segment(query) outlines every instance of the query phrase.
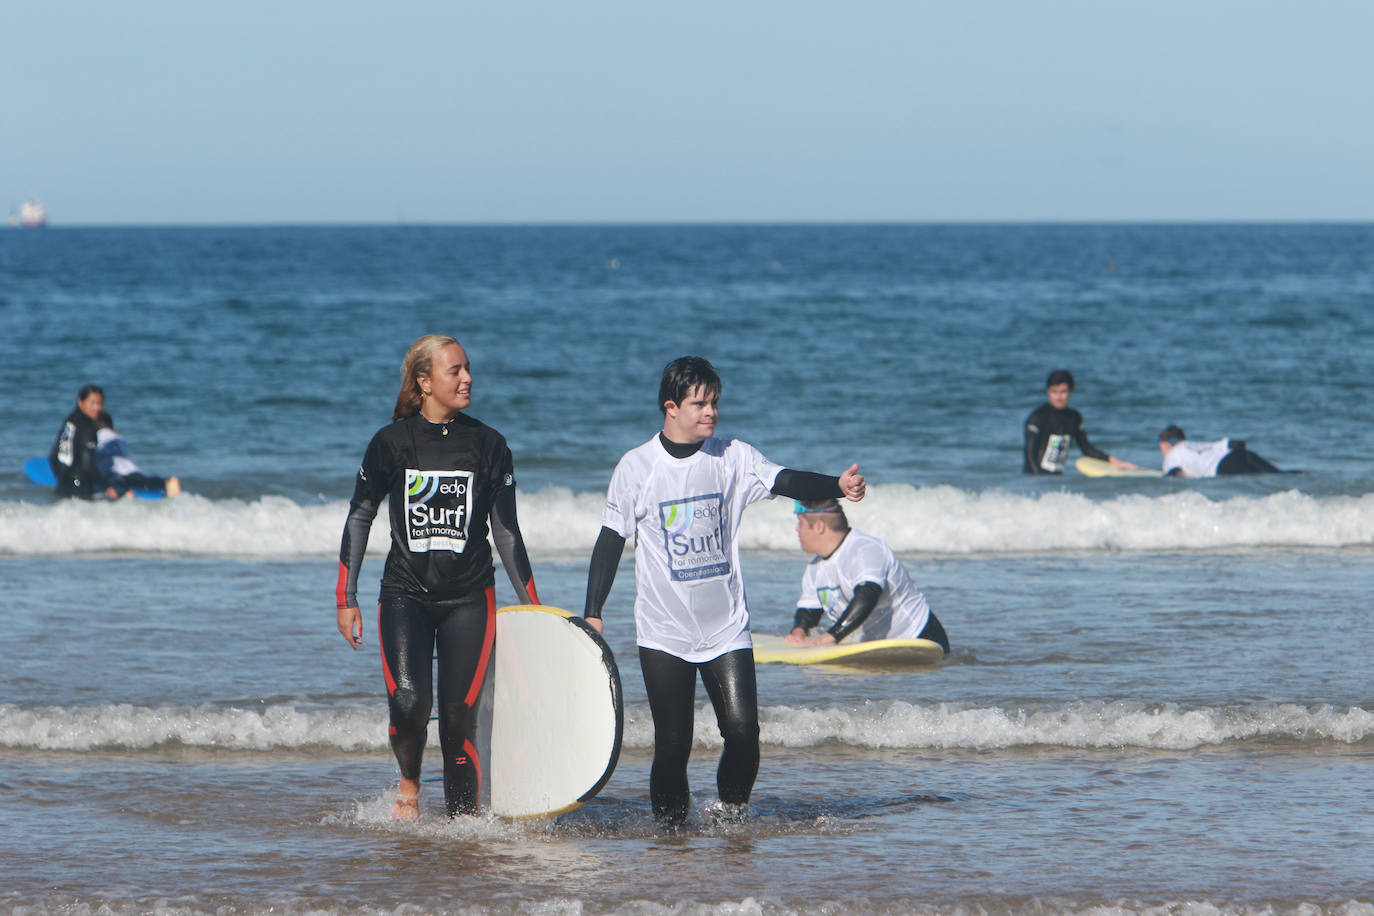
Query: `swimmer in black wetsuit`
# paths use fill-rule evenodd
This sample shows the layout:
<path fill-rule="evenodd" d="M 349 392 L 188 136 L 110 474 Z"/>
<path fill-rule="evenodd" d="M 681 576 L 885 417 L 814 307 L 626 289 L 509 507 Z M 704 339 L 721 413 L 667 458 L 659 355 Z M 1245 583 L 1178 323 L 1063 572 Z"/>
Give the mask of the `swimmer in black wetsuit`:
<path fill-rule="evenodd" d="M 426 335 L 413 343 L 402 366 L 402 384 L 391 424 L 375 433 L 359 469 L 342 541 L 336 596 L 338 629 L 355 650 L 361 645 L 362 623 L 356 595 L 357 581 L 371 525 L 382 500 L 388 497 L 392 540 L 381 584 L 379 632 L 390 714 L 390 741 L 402 774 L 392 816 L 407 819 L 417 818 L 421 761 L 433 699 L 433 660 L 437 648 L 439 720 L 446 806 L 449 816 L 476 812 L 485 771 L 475 745 L 476 703 L 486 676 L 494 639 L 495 591 L 489 529 L 520 603 L 539 603 L 517 520 L 513 458 L 501 434 L 460 411 L 470 405 L 472 376 L 466 353 L 456 339 L 442 335 Z"/>
<path fill-rule="evenodd" d="M 104 406 L 103 390 L 98 386 L 88 384 L 80 389 L 76 408 L 66 418 L 49 454 L 49 463 L 56 481 L 54 493 L 58 498 L 92 499 L 100 486 L 101 480 L 97 465 L 97 434 L 96 421 Z"/>
<path fill-rule="evenodd" d="M 1136 465 L 1101 451 L 1090 443 L 1084 430 L 1082 414 L 1067 406 L 1074 389 L 1073 375 L 1066 370 L 1058 369 L 1051 372 L 1046 383 L 1047 402 L 1031 413 L 1025 423 L 1025 437 L 1023 474 L 1062 474 L 1066 465 L 1070 441 L 1075 442 L 1086 456 L 1110 462 L 1113 466 L 1136 470 Z"/>

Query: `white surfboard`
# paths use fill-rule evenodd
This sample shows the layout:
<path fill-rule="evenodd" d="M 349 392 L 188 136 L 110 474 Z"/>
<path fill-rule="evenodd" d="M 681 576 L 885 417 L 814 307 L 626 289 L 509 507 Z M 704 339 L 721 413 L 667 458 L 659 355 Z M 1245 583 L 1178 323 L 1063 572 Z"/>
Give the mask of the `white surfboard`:
<path fill-rule="evenodd" d="M 487 767 L 479 801 L 482 810 L 507 818 L 549 817 L 575 809 L 593 797 L 609 779 L 618 759 L 623 731 L 623 703 L 619 673 L 611 651 L 599 635 L 577 615 L 549 606 L 523 605 L 498 609 L 492 664 L 478 708 L 478 748 Z"/>
<path fill-rule="evenodd" d="M 1158 478 L 1162 476 L 1162 471 L 1145 468 L 1132 469 L 1116 467 L 1109 462 L 1084 456 L 1077 459 L 1075 465 L 1079 472 L 1090 477 L 1147 477 Z"/>
<path fill-rule="evenodd" d="M 781 663 L 801 665 L 828 664 L 855 667 L 893 667 L 935 664 L 945 656 L 939 643 L 925 639 L 892 639 L 846 642 L 828 646 L 794 646 L 786 643 L 783 637 L 763 634 L 752 634 L 755 660 L 760 663 Z"/>

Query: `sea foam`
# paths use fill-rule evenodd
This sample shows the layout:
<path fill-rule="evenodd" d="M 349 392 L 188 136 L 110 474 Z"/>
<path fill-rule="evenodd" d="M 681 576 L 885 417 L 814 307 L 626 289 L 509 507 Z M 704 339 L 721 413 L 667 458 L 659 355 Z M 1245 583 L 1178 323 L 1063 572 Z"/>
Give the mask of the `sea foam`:
<path fill-rule="evenodd" d="M 975 492 L 947 486 L 920 487 L 892 484 L 873 487 L 864 502 L 847 506 L 852 522 L 906 553 L 969 554 L 1080 551 L 1157 551 L 1268 547 L 1344 548 L 1374 546 L 1374 495 L 1316 497 L 1296 491 L 1215 500 L 1195 490 L 1148 496 L 1135 494 L 1096 499 L 1066 490 L 1027 496 L 998 490 Z M 285 559 L 336 555 L 347 510 L 344 501 L 303 506 L 280 496 L 253 500 L 215 500 L 189 495 L 173 501 L 57 504 L 0 503 L 0 555 L 21 556 L 133 553 Z M 519 524 L 532 554 L 586 556 L 600 527 L 604 496 L 552 487 L 521 495 Z M 777 499 L 754 506 L 745 516 L 739 537 L 742 550 L 796 551 L 796 538 L 790 500 Z M 375 520 L 369 551 L 379 556 L 390 541 L 385 511 Z"/>
<path fill-rule="evenodd" d="M 1344 745 L 1374 741 L 1374 712 L 1363 708 L 1274 703 L 1194 708 L 1129 701 L 1083 701 L 1040 710 L 884 701 L 849 707 L 768 706 L 761 710 L 762 741 L 769 745 L 803 749 L 830 744 L 871 749 L 945 749 L 1000 750 L 1022 747 L 1166 749 L 1176 751 L 1262 740 Z M 317 750 L 347 752 L 387 750 L 385 707 L 322 709 L 276 704 L 255 708 L 111 704 L 89 707 L 27 707 L 0 703 L 0 748 L 71 752 L 197 748 L 234 752 Z M 653 747 L 653 729 L 647 706 L 632 703 L 626 710 L 624 746 L 646 751 Z M 718 747 L 722 743 L 709 705 L 696 710 L 695 733 L 698 747 Z"/>

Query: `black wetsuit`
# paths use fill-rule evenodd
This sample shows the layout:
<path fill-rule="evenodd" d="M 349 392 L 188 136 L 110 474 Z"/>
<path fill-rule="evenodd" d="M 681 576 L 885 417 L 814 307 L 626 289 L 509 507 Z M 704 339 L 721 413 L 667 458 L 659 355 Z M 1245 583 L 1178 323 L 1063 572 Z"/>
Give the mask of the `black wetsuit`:
<path fill-rule="evenodd" d="M 687 771 L 693 740 L 696 683 L 698 671 L 714 710 L 724 746 L 717 770 L 717 789 L 720 800 L 733 805 L 747 804 L 757 775 L 761 754 L 760 748 L 756 675 L 752 649 L 737 649 L 702 663 L 692 663 L 666 652 L 640 646 L 639 657 L 654 726 L 654 753 L 650 775 L 650 793 L 654 817 L 661 823 L 674 827 L 685 821 L 691 801 Z"/>
<path fill-rule="evenodd" d="M 1069 441 L 1074 441 L 1086 456 L 1105 461 L 1110 457 L 1090 443 L 1083 428 L 1083 418 L 1079 412 L 1071 408 L 1056 409 L 1047 401 L 1030 414 L 1026 421 L 1023 472 L 1027 474 L 1061 474 L 1066 466 Z"/>
<path fill-rule="evenodd" d="M 747 804 L 756 778 L 760 757 L 756 678 L 752 649 L 733 650 L 703 663 L 690 662 L 668 652 L 640 646 L 639 656 L 654 725 L 654 753 L 650 777 L 651 803 L 656 820 L 671 828 L 685 822 L 691 801 L 686 769 L 693 741 L 695 686 L 698 671 L 712 704 L 725 746 L 717 770 L 717 788 L 720 801 L 735 805 Z M 593 550 L 588 577 L 584 617 L 600 618 L 625 546 L 625 538 L 607 526 L 602 528 Z M 837 477 L 787 469 L 780 470 L 770 491 L 775 494 L 804 500 L 843 497 Z M 683 460 L 699 450 L 702 443 L 674 444 L 660 433 L 659 442 L 671 456 Z"/>
<path fill-rule="evenodd" d="M 1279 468 L 1257 454 L 1249 451 L 1244 440 L 1233 440 L 1229 442 L 1231 450 L 1218 465 L 1217 476 L 1275 473 L 1283 473 Z"/>
<path fill-rule="evenodd" d="M 336 597 L 339 608 L 356 606 L 357 578 L 372 523 L 382 500 L 388 497 L 392 542 L 381 584 L 378 626 L 390 712 L 390 741 L 404 778 L 418 779 L 433 697 L 433 658 L 437 649 L 439 721 L 447 809 L 450 815 L 475 812 L 484 775 L 475 744 L 476 702 L 487 673 L 494 636 L 495 594 L 489 530 L 520 601 L 538 603 L 517 519 L 513 459 L 503 436 L 476 420 L 461 414 L 448 423 L 435 424 L 417 415 L 394 422 L 374 435 L 357 475 L 342 542 Z"/>
<path fill-rule="evenodd" d="M 54 492 L 57 497 L 91 499 L 102 483 L 97 464 L 97 433 L 95 422 L 78 409 L 72 411 L 65 420 L 49 454 L 49 464 L 56 480 Z"/>

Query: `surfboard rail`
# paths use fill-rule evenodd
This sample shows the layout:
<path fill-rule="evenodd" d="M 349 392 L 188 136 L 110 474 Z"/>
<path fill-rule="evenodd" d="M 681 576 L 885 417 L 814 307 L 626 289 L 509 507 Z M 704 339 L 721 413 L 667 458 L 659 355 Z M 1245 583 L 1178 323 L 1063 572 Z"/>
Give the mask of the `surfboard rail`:
<path fill-rule="evenodd" d="M 765 634 L 753 634 L 755 661 L 761 663 L 779 663 L 799 665 L 841 665 L 851 667 L 895 667 L 929 665 L 939 662 L 944 656 L 943 648 L 935 641 L 924 639 L 893 639 L 847 642 L 826 646 L 794 646 L 786 643 L 784 637 Z"/>
<path fill-rule="evenodd" d="M 554 817 L 582 806 L 602 790 L 617 765 L 624 732 L 623 690 L 614 655 L 602 637 L 577 614 L 548 605 L 514 605 L 497 609 L 492 669 L 479 701 L 478 740 L 489 774 L 483 789 L 482 809 L 494 815 L 514 819 Z"/>
<path fill-rule="evenodd" d="M 1133 469 L 1116 467 L 1107 461 L 1084 456 L 1077 459 L 1075 465 L 1078 471 L 1085 476 L 1092 477 L 1132 477 L 1159 478 L 1163 476 L 1162 471 L 1146 468 Z"/>

